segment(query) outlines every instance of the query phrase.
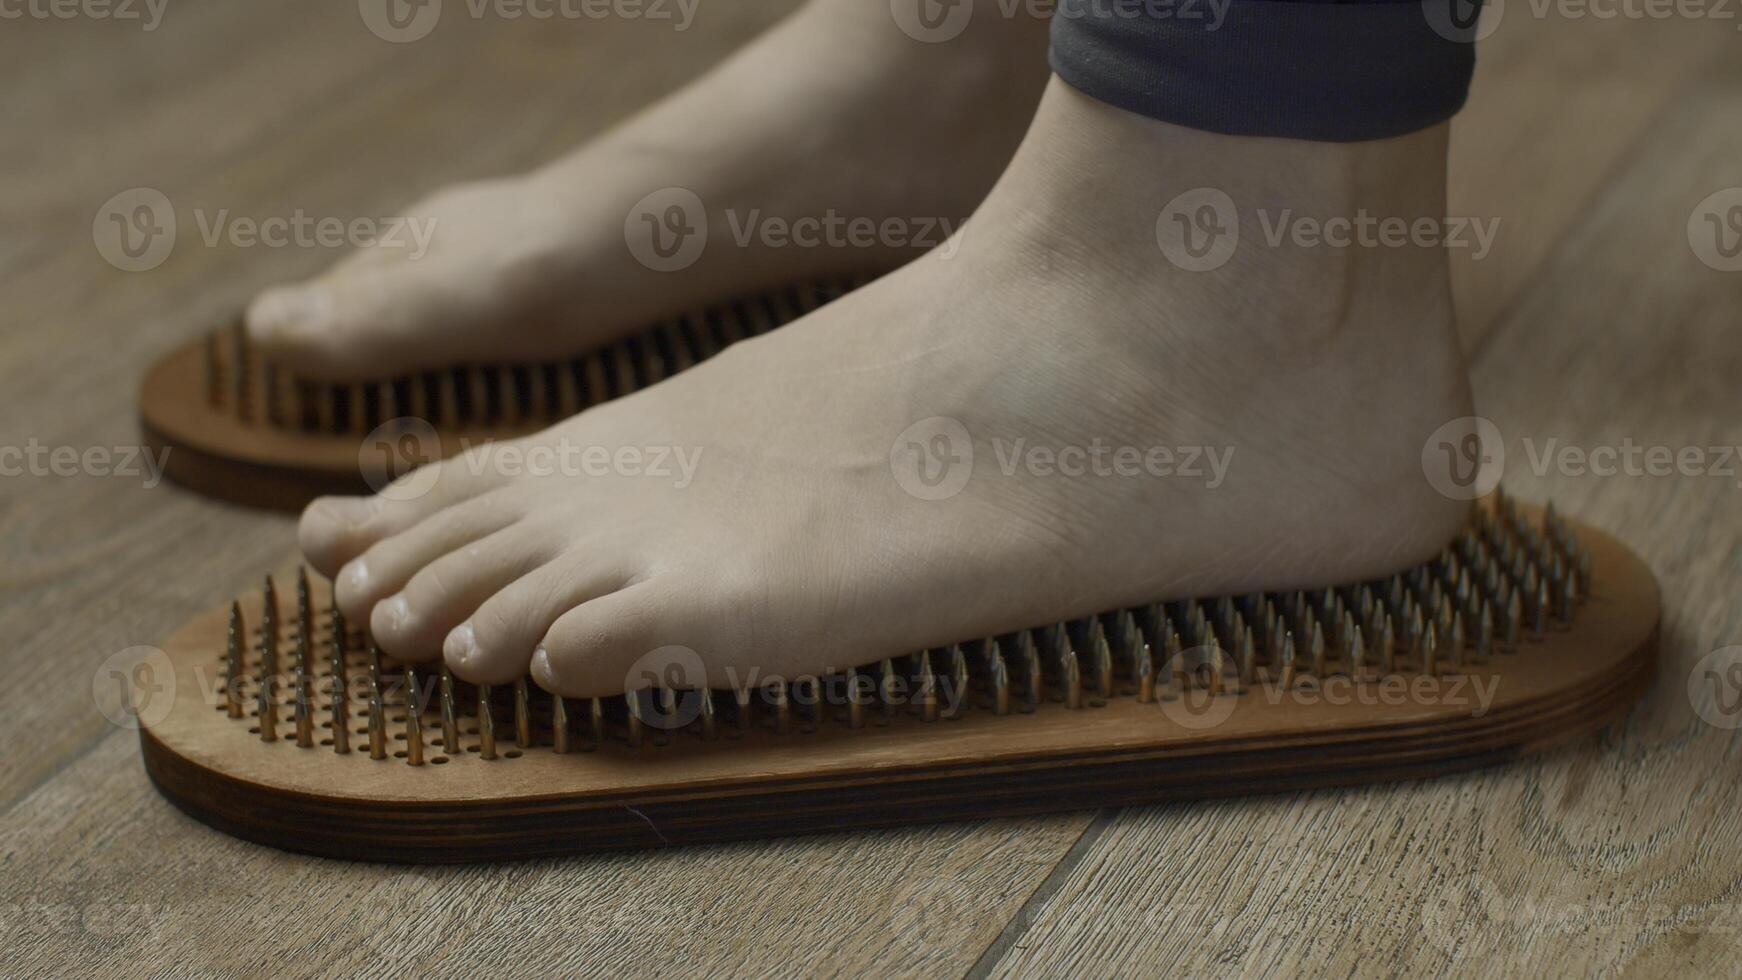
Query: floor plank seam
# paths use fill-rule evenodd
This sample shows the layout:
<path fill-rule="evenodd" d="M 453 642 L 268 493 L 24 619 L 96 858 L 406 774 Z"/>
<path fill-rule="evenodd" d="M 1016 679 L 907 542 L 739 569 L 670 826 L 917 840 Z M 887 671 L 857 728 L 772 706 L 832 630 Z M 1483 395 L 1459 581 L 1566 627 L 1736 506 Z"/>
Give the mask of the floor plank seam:
<path fill-rule="evenodd" d="M 23 788 L 0 808 L 0 823 L 4 823 L 11 814 L 40 791 L 87 757 L 114 733 L 104 732 L 85 744 L 29 785 Z"/>
<path fill-rule="evenodd" d="M 1614 185 L 1624 179 L 1657 144 L 1659 131 L 1673 124 L 1672 113 L 1660 113 L 1655 120 L 1640 130 L 1627 146 L 1604 171 L 1591 192 L 1580 203 L 1581 217 L 1566 227 L 1532 270 L 1527 283 L 1516 290 L 1495 310 L 1489 321 L 1490 325 L 1465 354 L 1472 376 L 1481 361 L 1527 304 L 1527 300 L 1541 285 L 1547 272 L 1560 258 L 1570 242 L 1574 242 L 1585 226 L 1596 219 L 1594 204 Z M 1718 65 L 1732 56 L 1726 51 L 1715 51 L 1709 59 L 1710 65 L 1703 65 L 1665 99 L 1664 104 L 1673 105 L 1683 100 L 1687 91 L 1708 88 L 1707 75 L 1711 65 Z"/>
<path fill-rule="evenodd" d="M 1063 885 L 1085 858 L 1089 850 L 1125 808 L 1101 809 L 1094 819 L 1036 888 L 964 975 L 964 980 L 983 980 L 1029 930 L 1042 908 Z"/>

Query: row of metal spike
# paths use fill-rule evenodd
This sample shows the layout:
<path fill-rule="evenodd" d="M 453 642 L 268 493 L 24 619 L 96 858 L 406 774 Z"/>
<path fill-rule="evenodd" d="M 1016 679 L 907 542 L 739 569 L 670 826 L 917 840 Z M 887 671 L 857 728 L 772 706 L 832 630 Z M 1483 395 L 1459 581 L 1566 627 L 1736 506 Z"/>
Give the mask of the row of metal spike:
<path fill-rule="evenodd" d="M 405 758 L 414 766 L 424 762 L 423 709 L 434 708 L 440 750 L 455 758 L 462 752 L 459 715 L 468 704 L 476 717 L 479 757 L 498 758 L 497 710 L 510 711 L 516 751 L 548 741 L 557 753 L 598 748 L 610 740 L 631 746 L 665 742 L 674 729 L 711 739 L 763 726 L 779 734 L 818 728 L 834 719 L 850 728 L 887 724 L 904 715 L 934 722 L 979 706 L 995 715 L 1029 712 L 1050 701 L 1078 710 L 1124 695 L 1145 703 L 1173 700 L 1192 687 L 1215 695 L 1240 693 L 1257 682 L 1290 688 L 1341 673 L 1361 682 L 1408 669 L 1431 675 L 1510 652 L 1570 619 L 1591 585 L 1591 556 L 1550 507 L 1539 528 L 1522 519 L 1510 500 L 1500 496 L 1492 512 L 1478 508 L 1463 534 L 1435 560 L 1389 578 L 1347 587 L 1154 604 L 950 646 L 812 678 L 726 692 L 658 690 L 578 702 L 550 696 L 518 680 L 506 705 L 497 705 L 494 690 L 458 682 L 443 666 L 430 675 L 412 664 L 385 667 L 379 649 L 352 633 L 335 605 L 317 623 L 305 572 L 297 577 L 287 677 L 296 745 L 315 746 L 317 657 L 325 657 L 331 690 L 323 692 L 335 753 L 349 753 L 353 686 L 346 661 L 353 652 L 365 658 L 361 695 L 366 702 L 368 754 L 388 758 L 388 709 L 403 708 Z M 253 695 L 261 740 L 278 741 L 281 615 L 274 582 L 266 579 L 259 630 L 251 637 L 259 660 Z M 225 661 L 228 716 L 245 717 L 245 686 L 251 644 L 239 603 L 233 604 Z"/>
<path fill-rule="evenodd" d="M 303 381 L 252 348 L 241 323 L 206 336 L 203 357 L 207 401 L 213 408 L 232 411 L 245 424 L 262 420 L 275 428 L 334 434 L 369 432 L 388 419 L 411 416 L 439 425 L 513 426 L 558 421 L 590 406 L 633 392 L 708 358 L 728 346 L 801 317 L 868 281 L 860 277 L 790 289 L 667 321 L 592 354 L 556 362 L 465 366 L 361 384 L 328 384 Z"/>

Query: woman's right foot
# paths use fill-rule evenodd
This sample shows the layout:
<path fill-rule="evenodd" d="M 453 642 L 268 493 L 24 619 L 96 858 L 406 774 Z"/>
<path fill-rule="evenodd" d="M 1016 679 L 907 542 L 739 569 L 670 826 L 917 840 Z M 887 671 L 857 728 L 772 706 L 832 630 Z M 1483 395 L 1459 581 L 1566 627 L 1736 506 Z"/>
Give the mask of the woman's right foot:
<path fill-rule="evenodd" d="M 925 43 L 903 33 L 887 4 L 862 0 L 815 0 L 702 78 L 577 151 L 527 176 L 468 183 L 443 190 L 406 210 L 430 229 L 427 255 L 409 247 L 364 247 L 312 281 L 267 289 L 249 306 L 247 327 L 254 342 L 305 377 L 352 381 L 466 362 L 554 358 L 592 349 L 670 314 L 798 281 L 887 271 L 944 242 L 988 192 L 1019 144 L 1048 77 L 1046 21 L 1027 15 L 974 17 L 966 31 L 944 43 Z M 995 13 L 998 0 L 976 0 Z"/>
<path fill-rule="evenodd" d="M 420 471 L 375 498 L 323 498 L 305 513 L 300 534 L 311 564 L 335 579 L 340 608 L 395 658 L 445 657 L 463 680 L 501 684 L 528 671 L 546 689 L 583 698 L 638 687 L 645 655 L 692 650 L 713 687 L 752 675 L 804 677 L 988 634 L 1164 599 L 1318 587 L 1386 575 L 1435 556 L 1463 527 L 1469 504 L 1437 488 L 1423 461 L 1438 429 L 1473 412 L 1442 246 L 1422 235 L 1339 246 L 1306 230 L 1365 218 L 1402 228 L 1431 228 L 1445 216 L 1446 126 L 1378 142 L 1342 144 L 1213 135 L 1134 116 L 1054 82 L 1029 137 L 955 256 L 937 251 L 782 330 L 745 342 L 689 372 L 516 441 L 494 443 Z"/>

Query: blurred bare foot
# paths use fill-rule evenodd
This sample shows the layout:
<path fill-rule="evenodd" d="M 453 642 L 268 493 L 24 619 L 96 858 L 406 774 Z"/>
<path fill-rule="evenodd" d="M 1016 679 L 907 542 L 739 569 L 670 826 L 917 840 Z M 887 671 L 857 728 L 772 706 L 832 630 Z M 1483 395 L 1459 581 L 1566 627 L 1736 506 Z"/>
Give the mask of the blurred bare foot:
<path fill-rule="evenodd" d="M 942 243 L 985 196 L 1021 140 L 1046 82 L 1046 23 L 1031 16 L 985 16 L 948 43 L 922 43 L 902 32 L 885 2 L 815 0 L 702 78 L 574 153 L 529 175 L 460 185 L 441 191 L 406 211 L 433 229 L 427 255 L 402 247 L 365 247 L 311 281 L 265 290 L 248 308 L 247 327 L 256 343 L 306 376 L 350 381 L 466 362 L 549 358 L 583 352 L 672 313 L 804 280 L 887 271 Z M 628 242 L 646 236 L 640 255 Z"/>

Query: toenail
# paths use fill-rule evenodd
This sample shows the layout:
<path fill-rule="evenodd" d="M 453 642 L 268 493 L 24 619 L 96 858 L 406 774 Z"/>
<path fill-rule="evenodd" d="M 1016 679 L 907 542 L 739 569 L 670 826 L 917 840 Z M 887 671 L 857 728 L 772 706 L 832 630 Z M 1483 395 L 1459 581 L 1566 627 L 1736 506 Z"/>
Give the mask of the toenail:
<path fill-rule="evenodd" d="M 444 658 L 452 668 L 464 668 L 468 665 L 477 652 L 475 632 L 470 623 L 464 623 L 452 630 L 445 639 L 443 647 Z"/>
<path fill-rule="evenodd" d="M 410 612 L 408 601 L 401 595 L 396 595 L 386 600 L 382 605 L 382 614 L 384 623 L 389 629 L 396 630 L 403 628 L 408 620 Z"/>
<path fill-rule="evenodd" d="M 557 679 L 551 665 L 549 651 L 541 644 L 536 649 L 532 658 L 530 670 L 536 683 L 548 691 L 556 691 Z"/>
<path fill-rule="evenodd" d="M 338 581 L 339 588 L 349 593 L 360 593 L 367 588 L 370 578 L 370 573 L 365 559 L 359 557 L 347 563 L 341 571 Z"/>
<path fill-rule="evenodd" d="M 356 501 L 345 498 L 333 497 L 317 499 L 312 508 L 317 517 L 328 524 L 348 530 L 357 528 L 361 523 L 361 508 L 357 506 Z"/>
<path fill-rule="evenodd" d="M 256 335 L 265 338 L 301 331 L 323 328 L 331 318 L 332 304 L 330 292 L 322 286 L 277 289 L 261 297 L 251 322 L 256 326 Z"/>

